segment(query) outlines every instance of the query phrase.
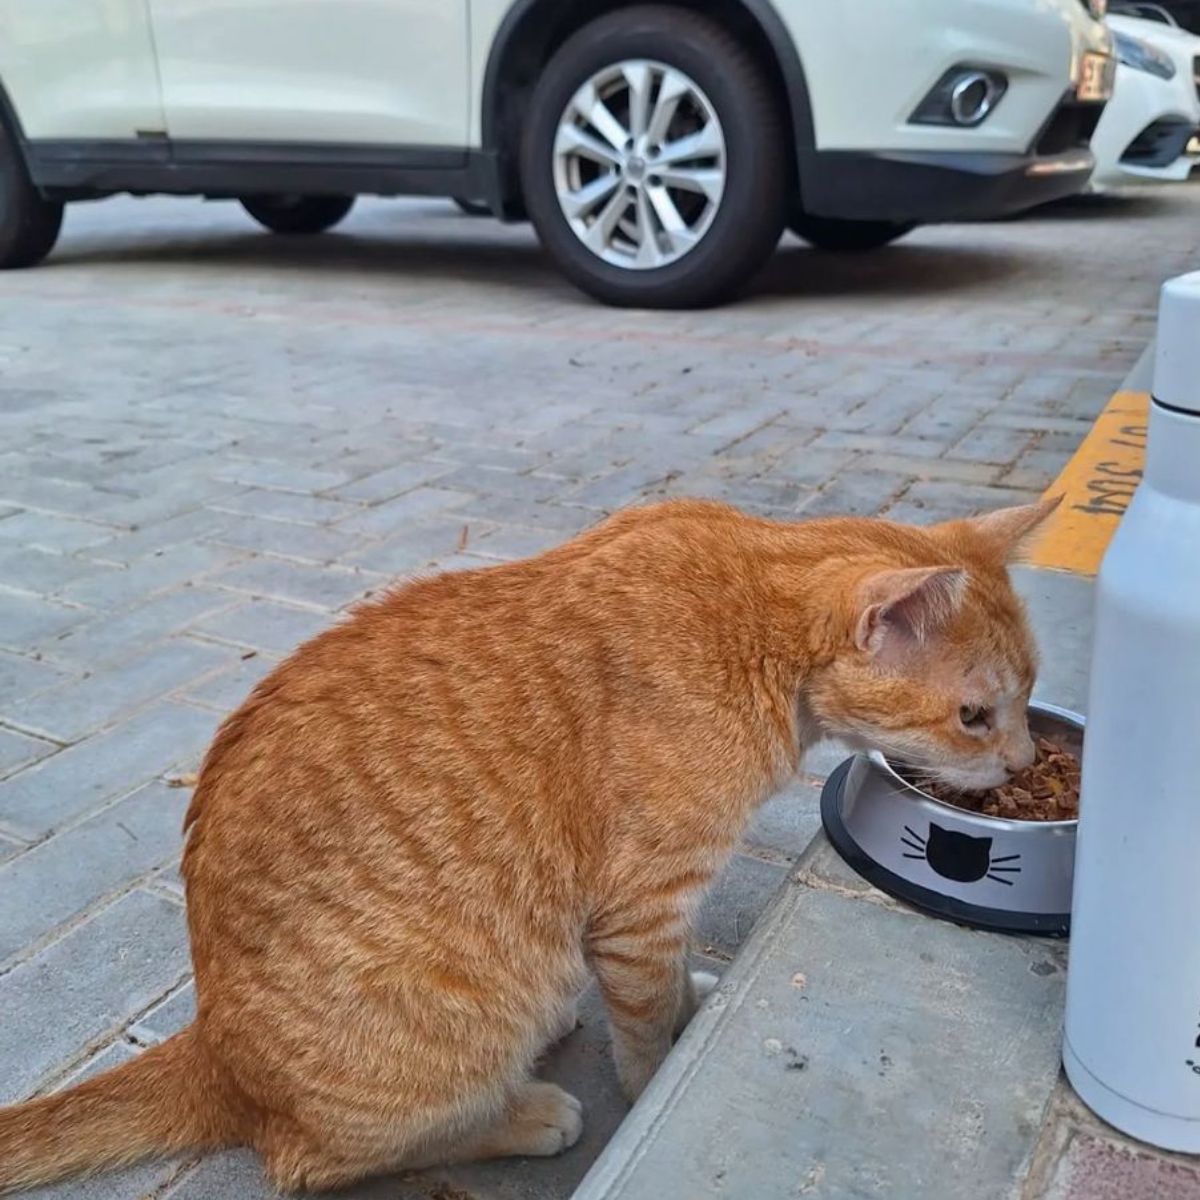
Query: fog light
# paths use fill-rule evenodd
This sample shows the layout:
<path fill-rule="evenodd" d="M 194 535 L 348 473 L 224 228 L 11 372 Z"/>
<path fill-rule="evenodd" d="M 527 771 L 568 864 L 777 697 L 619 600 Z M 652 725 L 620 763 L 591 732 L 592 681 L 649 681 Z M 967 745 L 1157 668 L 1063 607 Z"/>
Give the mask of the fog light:
<path fill-rule="evenodd" d="M 1007 77 L 1000 72 L 982 68 L 959 65 L 946 72 L 918 106 L 909 119 L 910 123 L 972 127 L 981 124 L 995 107 L 1007 89 Z"/>

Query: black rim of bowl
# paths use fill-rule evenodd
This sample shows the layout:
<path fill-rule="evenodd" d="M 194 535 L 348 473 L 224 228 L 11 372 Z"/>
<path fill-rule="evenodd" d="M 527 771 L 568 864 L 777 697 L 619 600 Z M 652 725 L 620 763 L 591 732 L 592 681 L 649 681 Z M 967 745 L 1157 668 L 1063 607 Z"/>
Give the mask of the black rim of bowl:
<path fill-rule="evenodd" d="M 821 794 L 821 818 L 826 835 L 843 860 L 858 874 L 880 890 L 933 916 L 959 924 L 989 931 L 1055 937 L 1068 937 L 1070 926 L 1070 913 L 1045 914 L 1013 912 L 974 905 L 942 894 L 909 881 L 891 871 L 867 855 L 852 838 L 841 817 L 841 798 L 853 759 L 847 759 L 828 777 Z"/>

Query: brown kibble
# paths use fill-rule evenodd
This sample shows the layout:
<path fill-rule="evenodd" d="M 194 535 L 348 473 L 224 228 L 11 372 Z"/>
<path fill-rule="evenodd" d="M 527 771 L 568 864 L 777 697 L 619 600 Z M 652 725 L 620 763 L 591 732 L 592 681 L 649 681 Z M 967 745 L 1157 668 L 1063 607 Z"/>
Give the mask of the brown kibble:
<path fill-rule="evenodd" d="M 967 794 L 936 784 L 919 785 L 926 793 L 944 802 L 966 810 L 1000 818 L 1037 821 L 1074 820 L 1078 815 L 1081 766 L 1076 756 L 1044 737 L 1038 737 L 1035 742 L 1037 757 L 1034 764 L 1002 786 L 983 793 Z"/>

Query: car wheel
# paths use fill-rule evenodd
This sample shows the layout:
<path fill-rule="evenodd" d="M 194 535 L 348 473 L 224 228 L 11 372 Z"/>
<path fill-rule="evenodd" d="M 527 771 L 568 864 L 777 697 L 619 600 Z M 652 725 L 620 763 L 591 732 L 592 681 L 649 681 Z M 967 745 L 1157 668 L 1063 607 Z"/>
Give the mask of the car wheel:
<path fill-rule="evenodd" d="M 323 232 L 338 224 L 348 213 L 354 204 L 355 197 L 338 196 L 261 195 L 242 198 L 241 202 L 246 211 L 263 226 L 274 232 L 286 234 L 313 234 Z"/>
<path fill-rule="evenodd" d="M 780 101 L 756 60 L 736 39 L 710 20 L 679 8 L 648 6 L 617 11 L 582 28 L 561 47 L 543 73 L 530 103 L 522 149 L 522 180 L 527 207 L 543 244 L 559 268 L 582 289 L 611 304 L 656 308 L 700 307 L 725 300 L 757 272 L 778 244 L 785 220 L 790 157 Z"/>
<path fill-rule="evenodd" d="M 865 251 L 881 247 L 904 236 L 915 227 L 915 223 L 904 223 L 881 221 L 863 221 L 811 216 L 801 213 L 793 216 L 788 224 L 795 234 L 817 248 L 834 251 Z"/>
<path fill-rule="evenodd" d="M 489 205 L 481 201 L 473 200 L 462 197 L 453 197 L 453 202 L 463 214 L 474 217 L 491 216 L 491 209 Z"/>
<path fill-rule="evenodd" d="M 63 217 L 63 204 L 45 199 L 30 179 L 18 146 L 0 123 L 0 269 L 21 268 L 35 265 L 48 255 L 57 241 Z"/>

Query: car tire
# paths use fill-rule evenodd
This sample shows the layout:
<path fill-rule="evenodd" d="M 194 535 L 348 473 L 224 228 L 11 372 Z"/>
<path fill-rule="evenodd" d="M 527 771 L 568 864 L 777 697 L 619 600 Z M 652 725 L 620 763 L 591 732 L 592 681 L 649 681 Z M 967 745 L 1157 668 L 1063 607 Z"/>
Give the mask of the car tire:
<path fill-rule="evenodd" d="M 825 250 L 843 252 L 865 251 L 879 248 L 902 237 L 915 228 L 915 223 L 851 220 L 812 216 L 801 213 L 794 214 L 788 225 L 794 233 L 814 247 Z"/>
<path fill-rule="evenodd" d="M 475 217 L 490 216 L 492 211 L 488 203 L 457 196 L 452 198 L 454 203 L 464 215 Z"/>
<path fill-rule="evenodd" d="M 349 213 L 356 199 L 350 196 L 312 196 L 260 195 L 241 198 L 241 203 L 247 213 L 270 231 L 283 234 L 315 234 L 323 232 L 338 224 Z"/>
<path fill-rule="evenodd" d="M 726 300 L 748 282 L 776 248 L 784 226 L 792 160 L 783 105 L 766 72 L 745 46 L 715 22 L 682 8 L 650 5 L 622 9 L 593 21 L 568 39 L 545 68 L 529 105 L 521 151 L 521 174 L 526 208 L 549 255 L 566 276 L 586 292 L 609 304 L 650 308 L 700 308 Z M 608 115 L 589 103 L 588 113 L 602 122 L 604 134 L 583 115 L 581 97 L 595 94 Z M 588 212 L 584 201 L 612 190 Z"/>
<path fill-rule="evenodd" d="M 63 217 L 63 204 L 46 199 L 30 180 L 18 143 L 0 123 L 0 269 L 16 269 L 36 265 L 50 253 L 58 239 Z"/>

